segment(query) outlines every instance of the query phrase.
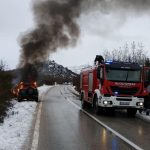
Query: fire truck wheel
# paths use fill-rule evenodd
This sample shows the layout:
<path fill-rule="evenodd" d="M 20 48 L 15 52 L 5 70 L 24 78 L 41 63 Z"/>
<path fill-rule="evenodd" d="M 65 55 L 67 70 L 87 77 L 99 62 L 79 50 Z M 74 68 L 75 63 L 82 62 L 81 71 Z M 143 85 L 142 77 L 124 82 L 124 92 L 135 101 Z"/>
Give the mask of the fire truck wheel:
<path fill-rule="evenodd" d="M 98 115 L 100 112 L 100 107 L 98 105 L 98 99 L 96 95 L 94 98 L 93 105 L 93 109 L 94 113 Z"/>
<path fill-rule="evenodd" d="M 86 108 L 86 101 L 85 103 L 84 99 L 82 99 L 81 102 L 82 109 Z"/>
<path fill-rule="evenodd" d="M 136 115 L 137 109 L 132 108 L 128 108 L 130 109 L 127 109 L 127 113 L 129 117 L 134 117 Z"/>

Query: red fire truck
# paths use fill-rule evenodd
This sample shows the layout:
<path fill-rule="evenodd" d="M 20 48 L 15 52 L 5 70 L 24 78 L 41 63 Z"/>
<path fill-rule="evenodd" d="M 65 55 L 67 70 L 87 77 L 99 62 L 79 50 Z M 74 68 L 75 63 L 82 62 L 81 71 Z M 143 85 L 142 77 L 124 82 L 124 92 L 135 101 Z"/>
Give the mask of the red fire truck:
<path fill-rule="evenodd" d="M 91 104 L 95 113 L 98 114 L 101 110 L 105 110 L 111 112 L 118 108 L 121 109 L 127 109 L 127 111 L 128 115 L 133 116 L 136 114 L 137 110 L 139 110 L 143 109 L 144 98 L 142 97 L 146 96 L 147 92 L 144 92 L 143 87 L 143 73 L 142 68 L 139 64 L 135 63 L 111 61 L 108 61 L 104 62 L 104 60 L 102 56 L 97 55 L 95 61 L 95 66 L 83 69 L 81 72 L 80 89 L 81 87 L 81 100 L 82 108 L 86 108 L 85 107 L 89 102 Z"/>

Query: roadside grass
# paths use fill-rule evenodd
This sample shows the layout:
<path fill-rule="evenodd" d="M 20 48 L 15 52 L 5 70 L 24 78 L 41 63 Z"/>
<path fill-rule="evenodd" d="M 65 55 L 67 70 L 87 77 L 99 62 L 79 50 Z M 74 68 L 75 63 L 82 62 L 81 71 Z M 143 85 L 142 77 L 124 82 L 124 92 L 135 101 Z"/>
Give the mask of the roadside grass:
<path fill-rule="evenodd" d="M 11 95 L 8 93 L 2 93 L 4 94 L 0 94 L 0 123 L 3 123 L 3 121 L 6 115 L 7 115 L 7 111 L 9 108 L 9 106 L 10 108 L 12 103 L 11 102 Z"/>
<path fill-rule="evenodd" d="M 7 71 L 0 71 L 0 123 L 2 123 L 4 118 L 5 117 L 7 113 L 6 113 L 8 109 L 11 105 L 11 101 L 12 97 L 11 93 L 12 83 L 12 76 L 11 72 Z"/>

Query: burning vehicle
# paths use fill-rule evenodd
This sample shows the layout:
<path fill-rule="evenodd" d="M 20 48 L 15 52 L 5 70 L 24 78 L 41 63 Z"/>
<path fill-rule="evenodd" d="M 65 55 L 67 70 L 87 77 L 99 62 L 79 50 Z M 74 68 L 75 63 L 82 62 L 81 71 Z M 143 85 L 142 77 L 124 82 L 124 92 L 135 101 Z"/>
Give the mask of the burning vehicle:
<path fill-rule="evenodd" d="M 38 102 L 38 95 L 37 84 L 34 80 L 34 82 L 21 82 L 15 86 L 12 90 L 13 95 L 16 97 L 17 97 L 18 101 L 20 102 L 24 100 L 36 100 L 34 101 Z"/>
<path fill-rule="evenodd" d="M 34 101 L 38 102 L 38 96 L 37 81 L 36 83 L 38 76 L 38 74 L 35 66 L 31 64 L 28 64 L 21 69 L 20 70 L 21 78 L 19 83 L 15 85 L 13 89 L 12 90 L 13 95 L 17 98 L 19 102 L 25 100 L 36 100 Z M 18 77 L 18 74 L 17 75 Z"/>

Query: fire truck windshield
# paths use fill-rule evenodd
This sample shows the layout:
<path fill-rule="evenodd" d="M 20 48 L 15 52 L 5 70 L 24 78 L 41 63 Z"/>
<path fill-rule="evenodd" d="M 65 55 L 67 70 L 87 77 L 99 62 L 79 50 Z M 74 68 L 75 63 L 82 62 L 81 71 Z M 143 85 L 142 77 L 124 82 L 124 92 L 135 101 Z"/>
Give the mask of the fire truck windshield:
<path fill-rule="evenodd" d="M 106 68 L 106 79 L 112 81 L 119 81 L 126 82 L 124 81 L 133 82 L 140 82 L 141 74 L 141 70 L 128 70 L 118 69 Z"/>

